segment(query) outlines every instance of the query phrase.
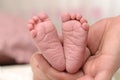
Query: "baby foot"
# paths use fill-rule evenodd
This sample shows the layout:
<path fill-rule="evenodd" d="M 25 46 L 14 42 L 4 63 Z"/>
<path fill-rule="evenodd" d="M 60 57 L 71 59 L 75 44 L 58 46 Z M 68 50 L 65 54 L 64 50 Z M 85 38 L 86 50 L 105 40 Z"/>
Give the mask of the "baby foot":
<path fill-rule="evenodd" d="M 29 30 L 37 46 L 40 50 L 42 54 L 49 63 L 56 69 L 60 71 L 66 70 L 65 69 L 65 58 L 63 53 L 63 49 L 58 37 L 57 32 L 54 26 L 46 14 L 41 14 L 37 16 L 34 16 L 29 22 Z"/>
<path fill-rule="evenodd" d="M 85 58 L 86 60 L 89 54 L 86 52 L 89 50 L 86 50 L 87 39 L 89 27 L 86 20 L 81 16 L 78 14 L 71 14 L 65 13 L 67 14 L 63 14 L 62 16 L 63 28 L 62 26 L 63 36 L 63 41 L 64 49 L 66 60 L 66 70 L 70 73 L 74 73 L 78 71 L 83 64 L 85 60 Z"/>

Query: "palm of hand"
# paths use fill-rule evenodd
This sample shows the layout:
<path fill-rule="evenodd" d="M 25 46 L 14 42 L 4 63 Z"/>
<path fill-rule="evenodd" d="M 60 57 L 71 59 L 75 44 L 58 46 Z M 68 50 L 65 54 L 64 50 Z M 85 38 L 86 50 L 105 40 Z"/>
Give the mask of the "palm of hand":
<path fill-rule="evenodd" d="M 94 55 L 90 57 L 84 66 L 83 71 L 84 69 L 85 76 L 81 79 L 79 80 L 84 80 L 84 79 L 86 80 L 92 78 L 90 79 L 94 78 L 96 80 L 110 80 L 112 76 L 115 72 L 120 66 L 119 59 L 120 58 L 119 53 L 119 47 L 120 43 L 119 41 L 120 37 L 118 35 L 120 30 L 119 25 L 120 25 L 118 21 L 120 20 L 120 18 L 118 17 L 114 17 L 116 18 L 111 18 L 103 20 L 95 24 L 91 27 L 91 31 L 89 32 L 88 45 L 89 49 L 90 47 L 91 53 Z M 95 36 L 92 36 L 93 35 Z"/>

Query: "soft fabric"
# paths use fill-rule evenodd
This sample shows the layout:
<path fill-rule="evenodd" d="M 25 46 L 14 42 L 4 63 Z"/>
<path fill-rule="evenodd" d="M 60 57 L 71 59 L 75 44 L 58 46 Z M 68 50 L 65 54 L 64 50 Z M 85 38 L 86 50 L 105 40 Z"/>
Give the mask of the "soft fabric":
<path fill-rule="evenodd" d="M 32 53 L 36 51 L 36 49 L 29 34 L 26 23 L 28 22 L 23 19 L 19 19 L 21 18 L 9 15 L 1 14 L 0 14 L 0 63 L 4 64 L 7 63 L 11 62 L 12 60 L 12 63 L 28 63 L 30 58 L 32 54 Z"/>

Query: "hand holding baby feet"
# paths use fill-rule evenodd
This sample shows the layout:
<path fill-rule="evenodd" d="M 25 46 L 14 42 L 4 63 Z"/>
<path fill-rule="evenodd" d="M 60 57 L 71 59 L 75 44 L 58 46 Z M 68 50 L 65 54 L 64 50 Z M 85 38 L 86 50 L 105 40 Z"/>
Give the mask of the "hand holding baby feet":
<path fill-rule="evenodd" d="M 43 54 L 42 54 L 49 63 L 56 69 L 60 71 L 64 71 L 65 69 L 65 58 L 63 53 L 63 49 L 59 39 L 58 36 L 57 32 L 53 24 L 50 20 L 46 14 L 42 13 L 37 16 L 35 16 L 30 20 L 28 25 L 29 29 L 30 32 L 33 37 L 34 40 L 37 46 Z"/>
<path fill-rule="evenodd" d="M 64 51 L 66 59 L 66 68 L 67 72 L 72 73 L 74 73 L 78 71 L 81 67 L 90 54 L 89 55 L 89 50 L 86 48 L 87 44 L 87 38 L 88 34 L 89 26 L 87 23 L 87 22 L 81 15 L 77 14 L 72 14 L 66 13 L 62 15 L 62 19 L 63 25 L 62 23 L 63 27 L 62 25 L 63 37 L 63 41 Z"/>
<path fill-rule="evenodd" d="M 43 54 L 42 54 L 49 63 L 56 69 L 60 71 L 64 71 L 66 67 L 67 72 L 72 73 L 74 73 L 78 71 L 81 67 L 90 54 L 89 55 L 89 51 L 86 47 L 87 43 L 87 38 L 89 27 L 86 20 L 80 15 L 78 14 L 69 14 L 67 13 L 62 15 L 62 20 L 63 24 L 62 28 L 63 34 L 63 42 L 62 40 L 63 46 L 61 44 L 57 34 L 57 32 L 54 26 L 46 14 L 40 14 L 39 16 L 35 16 L 29 21 L 29 25 L 28 25 L 31 35 L 32 35 L 35 42 L 38 48 L 39 49 L 40 49 Z"/>

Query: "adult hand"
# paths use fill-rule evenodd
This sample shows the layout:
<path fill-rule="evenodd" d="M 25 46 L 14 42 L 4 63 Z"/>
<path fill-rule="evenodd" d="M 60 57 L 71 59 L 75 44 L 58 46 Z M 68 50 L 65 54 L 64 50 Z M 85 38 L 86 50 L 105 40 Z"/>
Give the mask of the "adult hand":
<path fill-rule="evenodd" d="M 90 27 L 90 29 L 88 39 L 88 46 L 93 56 L 90 57 L 86 63 L 83 68 L 84 74 L 85 72 L 84 76 L 77 80 L 111 80 L 113 75 L 120 66 L 120 37 L 119 33 L 120 35 L 120 16 L 118 16 L 116 17 L 110 18 L 102 20 L 96 23 Z"/>
<path fill-rule="evenodd" d="M 50 66 L 43 56 L 41 54 L 37 53 L 38 54 L 33 54 L 32 58 L 31 59 L 31 68 L 32 66 L 34 80 L 75 80 L 80 77 L 84 75 L 83 74 L 82 71 L 80 71 L 74 74 L 70 74 L 65 72 L 60 72 L 55 69 L 51 66 Z"/>
<path fill-rule="evenodd" d="M 53 69 L 45 60 L 40 54 L 34 54 L 31 60 L 31 63 L 34 75 L 34 80 L 111 80 L 112 77 L 115 72 L 120 66 L 120 61 L 119 63 L 120 56 L 119 51 L 120 53 L 120 35 L 119 37 L 120 29 L 119 27 L 120 25 L 119 20 L 120 22 L 120 17 L 118 16 L 119 17 L 110 18 L 102 20 L 94 24 L 90 27 L 90 29 L 88 37 L 88 47 L 90 50 L 92 55 L 87 61 L 84 65 L 82 70 L 75 74 L 71 74 L 63 72 L 59 72 Z"/>

